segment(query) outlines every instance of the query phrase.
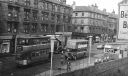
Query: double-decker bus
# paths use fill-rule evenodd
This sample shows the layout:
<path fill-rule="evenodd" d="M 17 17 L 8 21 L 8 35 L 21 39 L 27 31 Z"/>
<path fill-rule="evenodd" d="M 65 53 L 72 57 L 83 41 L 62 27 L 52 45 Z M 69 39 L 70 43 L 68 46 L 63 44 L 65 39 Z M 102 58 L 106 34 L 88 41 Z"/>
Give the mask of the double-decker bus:
<path fill-rule="evenodd" d="M 49 59 L 50 53 L 50 48 L 51 50 L 50 43 L 50 37 L 46 36 L 37 37 L 33 36 L 17 36 L 15 42 L 16 40 L 16 52 L 15 50 L 16 54 L 16 63 L 19 65 L 28 65 L 28 64 L 42 60 L 44 60 Z"/>
<path fill-rule="evenodd" d="M 67 47 L 67 52 L 65 54 L 67 55 L 64 57 L 68 58 L 67 57 L 70 59 L 72 59 L 76 60 L 78 58 L 88 56 L 88 50 L 87 52 L 88 44 L 88 40 L 80 39 L 70 39 L 72 40 L 68 40 L 67 42 L 66 49 Z"/>

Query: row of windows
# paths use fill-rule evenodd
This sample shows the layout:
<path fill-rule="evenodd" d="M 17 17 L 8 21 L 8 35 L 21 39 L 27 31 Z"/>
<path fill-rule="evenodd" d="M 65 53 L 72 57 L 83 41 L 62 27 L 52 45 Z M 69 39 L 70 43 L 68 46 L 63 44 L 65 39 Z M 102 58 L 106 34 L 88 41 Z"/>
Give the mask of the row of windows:
<path fill-rule="evenodd" d="M 37 21 L 39 19 L 38 12 L 39 11 L 35 10 L 30 11 L 32 10 L 28 9 L 24 9 L 24 20 L 26 21 L 27 19 L 27 21 L 31 19 L 31 12 L 33 13 L 32 14 L 33 19 Z M 19 16 L 19 7 L 18 9 L 14 7 L 8 7 L 9 12 L 8 13 L 8 18 L 11 19 L 17 18 L 18 20 Z M 47 12 L 42 12 L 41 14 L 41 18 L 42 22 L 44 20 L 49 20 L 49 16 L 50 14 Z M 52 12 L 51 16 L 51 20 L 55 20 L 56 18 L 57 22 L 60 22 L 61 19 L 62 21 L 61 16 L 62 15 L 57 15 L 53 13 Z M 71 19 L 71 17 L 64 15 L 63 16 L 63 22 L 65 22 L 70 23 Z"/>
<path fill-rule="evenodd" d="M 49 54 L 50 49 L 45 49 L 47 50 L 36 51 L 38 52 L 32 52 L 31 55 L 33 57 L 40 56 L 44 54 Z"/>
<path fill-rule="evenodd" d="M 17 38 L 17 44 L 20 45 L 29 45 L 42 44 L 46 44 L 50 43 L 50 39 L 48 38 L 35 38 L 31 39 L 27 38 L 29 39 L 25 38 L 26 39 L 22 38 L 24 39 L 20 38 Z"/>
<path fill-rule="evenodd" d="M 72 9 L 71 11 L 71 7 L 68 7 L 60 5 L 53 3 L 43 1 L 42 3 L 41 1 L 39 2 L 38 0 L 34 0 L 34 4 L 33 2 L 34 6 L 41 8 L 39 9 L 42 9 L 49 10 L 63 13 L 68 13 L 69 14 L 70 13 L 71 15 Z M 30 6 L 32 2 L 30 1 L 32 0 L 24 0 L 24 5 L 26 6 Z M 19 0 L 9 0 L 10 3 L 15 2 L 13 3 L 18 2 L 19 2 Z"/>
<path fill-rule="evenodd" d="M 24 23 L 23 27 L 24 29 L 24 33 L 28 33 L 31 32 L 36 33 L 37 32 L 39 28 L 37 23 L 34 23 L 30 25 L 29 23 Z M 18 29 L 19 25 L 18 27 L 19 23 L 13 22 L 8 22 L 7 25 L 7 31 L 10 33 L 16 33 Z M 44 32 L 54 32 L 55 30 L 53 29 L 55 29 L 54 25 L 51 25 L 50 27 L 51 29 L 49 31 L 49 26 L 45 24 L 41 24 L 41 31 Z"/>
<path fill-rule="evenodd" d="M 89 19 L 73 19 L 73 24 L 81 24 L 94 25 L 98 26 L 99 25 L 104 25 L 104 21 L 99 20 L 101 21 L 97 20 Z"/>
<path fill-rule="evenodd" d="M 55 4 L 46 2 L 42 2 L 41 4 L 40 2 L 39 8 L 42 9 L 48 10 L 56 12 L 66 13 L 71 14 L 72 11 L 70 7 L 67 7 Z"/>
<path fill-rule="evenodd" d="M 74 24 L 80 24 L 81 26 L 81 24 L 85 25 L 89 25 L 102 26 L 110 26 L 111 24 L 111 27 L 115 27 L 116 26 L 116 22 L 111 23 L 113 22 L 109 22 L 101 20 L 87 19 L 73 19 L 72 22 Z"/>
<path fill-rule="evenodd" d="M 74 17 L 87 17 L 99 19 L 107 19 L 109 17 L 101 14 L 88 12 L 86 12 L 76 13 L 78 12 L 74 13 Z"/>
<path fill-rule="evenodd" d="M 105 33 L 111 32 L 112 33 L 114 31 L 106 28 L 102 28 L 102 29 L 98 27 L 88 28 L 82 26 L 80 27 L 75 27 L 75 32 L 79 32 L 90 33 L 102 33 L 107 32 Z"/>

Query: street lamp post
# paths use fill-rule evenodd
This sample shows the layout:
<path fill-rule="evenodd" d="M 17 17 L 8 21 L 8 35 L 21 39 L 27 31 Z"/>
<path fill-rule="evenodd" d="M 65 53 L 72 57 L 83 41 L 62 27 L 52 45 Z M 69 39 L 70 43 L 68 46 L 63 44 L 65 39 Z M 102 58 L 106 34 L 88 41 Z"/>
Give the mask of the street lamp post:
<path fill-rule="evenodd" d="M 53 36 L 55 35 L 51 36 L 51 63 L 50 72 L 50 76 L 53 76 L 53 56 L 54 48 L 54 44 L 55 36 Z"/>
<path fill-rule="evenodd" d="M 89 36 L 89 58 L 88 62 L 89 66 L 91 62 L 91 56 L 92 44 L 92 36 Z"/>

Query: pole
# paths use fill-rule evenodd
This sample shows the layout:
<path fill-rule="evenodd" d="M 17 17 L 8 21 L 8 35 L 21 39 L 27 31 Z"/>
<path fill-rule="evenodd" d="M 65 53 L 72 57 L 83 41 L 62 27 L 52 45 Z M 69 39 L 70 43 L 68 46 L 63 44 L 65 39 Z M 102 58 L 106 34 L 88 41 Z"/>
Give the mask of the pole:
<path fill-rule="evenodd" d="M 54 47 L 54 43 L 55 37 L 53 36 L 51 36 L 51 63 L 50 72 L 50 76 L 53 76 L 53 65 L 52 67 L 53 63 L 53 57 Z"/>
<path fill-rule="evenodd" d="M 15 47 L 14 48 L 15 52 L 13 53 L 17 54 L 16 53 L 17 48 L 16 50 L 17 46 L 17 35 L 15 33 L 14 37 L 15 41 L 14 39 L 15 43 Z"/>
<path fill-rule="evenodd" d="M 65 41 L 64 36 L 64 31 L 65 25 L 63 25 L 63 31 L 62 36 L 63 40 L 62 38 L 63 43 L 62 44 L 62 48 L 64 48 Z"/>
<path fill-rule="evenodd" d="M 92 36 L 89 36 L 89 58 L 88 63 L 90 66 L 91 62 L 91 53 L 92 47 L 91 49 L 92 45 Z"/>

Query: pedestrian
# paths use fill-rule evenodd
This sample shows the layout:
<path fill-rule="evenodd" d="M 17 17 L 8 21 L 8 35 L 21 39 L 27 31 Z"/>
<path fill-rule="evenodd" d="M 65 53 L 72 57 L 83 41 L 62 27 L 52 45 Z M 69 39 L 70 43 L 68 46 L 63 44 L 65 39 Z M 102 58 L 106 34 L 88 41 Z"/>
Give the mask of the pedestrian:
<path fill-rule="evenodd" d="M 71 69 L 71 64 L 69 60 L 69 58 L 67 58 L 67 71 L 70 71 Z"/>

